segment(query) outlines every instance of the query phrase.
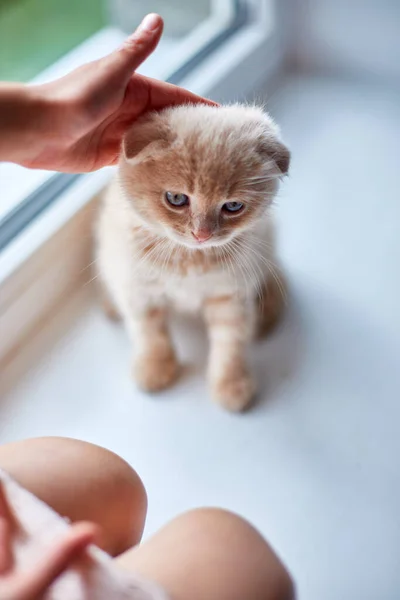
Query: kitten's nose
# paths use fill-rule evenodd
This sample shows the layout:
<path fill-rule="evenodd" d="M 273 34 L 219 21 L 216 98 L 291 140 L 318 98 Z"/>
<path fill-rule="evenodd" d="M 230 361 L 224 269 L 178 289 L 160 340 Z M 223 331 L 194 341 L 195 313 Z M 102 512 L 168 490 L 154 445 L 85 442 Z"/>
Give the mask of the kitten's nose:
<path fill-rule="evenodd" d="M 201 229 L 195 232 L 193 231 L 191 232 L 194 238 L 200 243 L 202 243 L 206 241 L 211 238 L 212 234 L 208 229 Z"/>

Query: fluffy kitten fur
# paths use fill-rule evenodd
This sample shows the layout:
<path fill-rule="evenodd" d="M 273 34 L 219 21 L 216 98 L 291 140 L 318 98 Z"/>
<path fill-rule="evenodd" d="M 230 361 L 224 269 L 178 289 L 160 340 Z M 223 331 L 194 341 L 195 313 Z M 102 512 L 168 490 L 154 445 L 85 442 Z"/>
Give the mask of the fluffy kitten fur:
<path fill-rule="evenodd" d="M 173 108 L 150 114 L 137 122 L 126 135 L 120 159 L 118 176 L 105 195 L 97 230 L 97 253 L 99 272 L 113 306 L 123 318 L 134 343 L 135 354 L 133 365 L 134 377 L 142 389 L 153 392 L 169 387 L 178 377 L 179 365 L 170 336 L 167 322 L 169 309 L 202 313 L 207 325 L 210 343 L 208 377 L 212 395 L 216 402 L 233 411 L 243 410 L 250 402 L 255 392 L 255 383 L 246 362 L 246 349 L 254 329 L 267 328 L 278 318 L 283 302 L 283 283 L 274 258 L 273 226 L 269 209 L 276 193 L 280 177 L 288 172 L 289 152 L 279 139 L 278 128 L 260 108 L 243 106 L 215 107 L 197 105 Z M 165 195 L 167 191 L 188 196 L 188 204 L 178 208 L 170 205 Z M 237 213 L 227 212 L 226 202 L 244 203 Z"/>

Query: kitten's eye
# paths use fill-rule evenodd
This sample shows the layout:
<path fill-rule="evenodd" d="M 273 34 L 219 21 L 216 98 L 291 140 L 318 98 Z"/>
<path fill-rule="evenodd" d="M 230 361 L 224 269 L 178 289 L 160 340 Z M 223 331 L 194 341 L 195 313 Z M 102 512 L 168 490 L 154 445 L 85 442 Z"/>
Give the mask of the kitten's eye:
<path fill-rule="evenodd" d="M 175 207 L 182 207 L 189 204 L 189 198 L 186 194 L 180 193 L 175 193 L 167 191 L 165 194 L 166 199 L 168 203 Z"/>
<path fill-rule="evenodd" d="M 242 210 L 244 206 L 244 204 L 240 202 L 228 202 L 224 204 L 222 208 L 227 212 L 234 213 L 236 213 Z"/>

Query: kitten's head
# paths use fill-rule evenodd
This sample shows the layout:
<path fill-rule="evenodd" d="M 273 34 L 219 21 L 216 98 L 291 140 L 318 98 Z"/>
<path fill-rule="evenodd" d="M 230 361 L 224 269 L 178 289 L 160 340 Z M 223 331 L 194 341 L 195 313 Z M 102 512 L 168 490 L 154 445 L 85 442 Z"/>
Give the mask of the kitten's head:
<path fill-rule="evenodd" d="M 187 247 L 205 248 L 224 244 L 254 225 L 270 205 L 277 190 L 279 178 L 288 172 L 290 153 L 278 138 L 278 129 L 270 118 L 259 108 L 242 106 L 216 107 L 201 105 L 172 108 L 150 114 L 136 122 L 125 136 L 120 163 L 120 179 L 127 201 L 146 227 Z"/>

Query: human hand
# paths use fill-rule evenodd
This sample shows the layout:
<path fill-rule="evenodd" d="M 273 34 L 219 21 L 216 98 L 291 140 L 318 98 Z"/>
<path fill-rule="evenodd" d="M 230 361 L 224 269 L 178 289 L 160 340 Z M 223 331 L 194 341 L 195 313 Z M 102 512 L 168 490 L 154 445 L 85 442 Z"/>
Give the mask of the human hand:
<path fill-rule="evenodd" d="M 15 564 L 12 552 L 12 542 L 13 536 L 18 534 L 18 526 L 7 503 L 3 488 L 0 484 L 0 600 L 41 600 L 51 585 L 73 562 L 83 555 L 84 551 L 93 541 L 97 533 L 97 527 L 89 523 L 74 524 L 64 536 L 43 556 L 38 558 L 38 562 L 28 570 L 22 570 Z"/>
<path fill-rule="evenodd" d="M 35 88 L 36 95 L 46 108 L 47 117 L 38 121 L 42 135 L 30 148 L 29 156 L 23 162 L 24 166 L 70 172 L 89 172 L 117 162 L 122 138 L 128 127 L 139 117 L 147 111 L 160 109 L 167 106 L 186 103 L 208 102 L 203 99 L 181 88 L 134 73 L 139 66 L 153 51 L 159 42 L 163 28 L 163 22 L 160 16 L 152 14 L 147 16 L 132 36 L 128 38 L 121 48 L 101 59 L 85 65 L 58 80 Z"/>

